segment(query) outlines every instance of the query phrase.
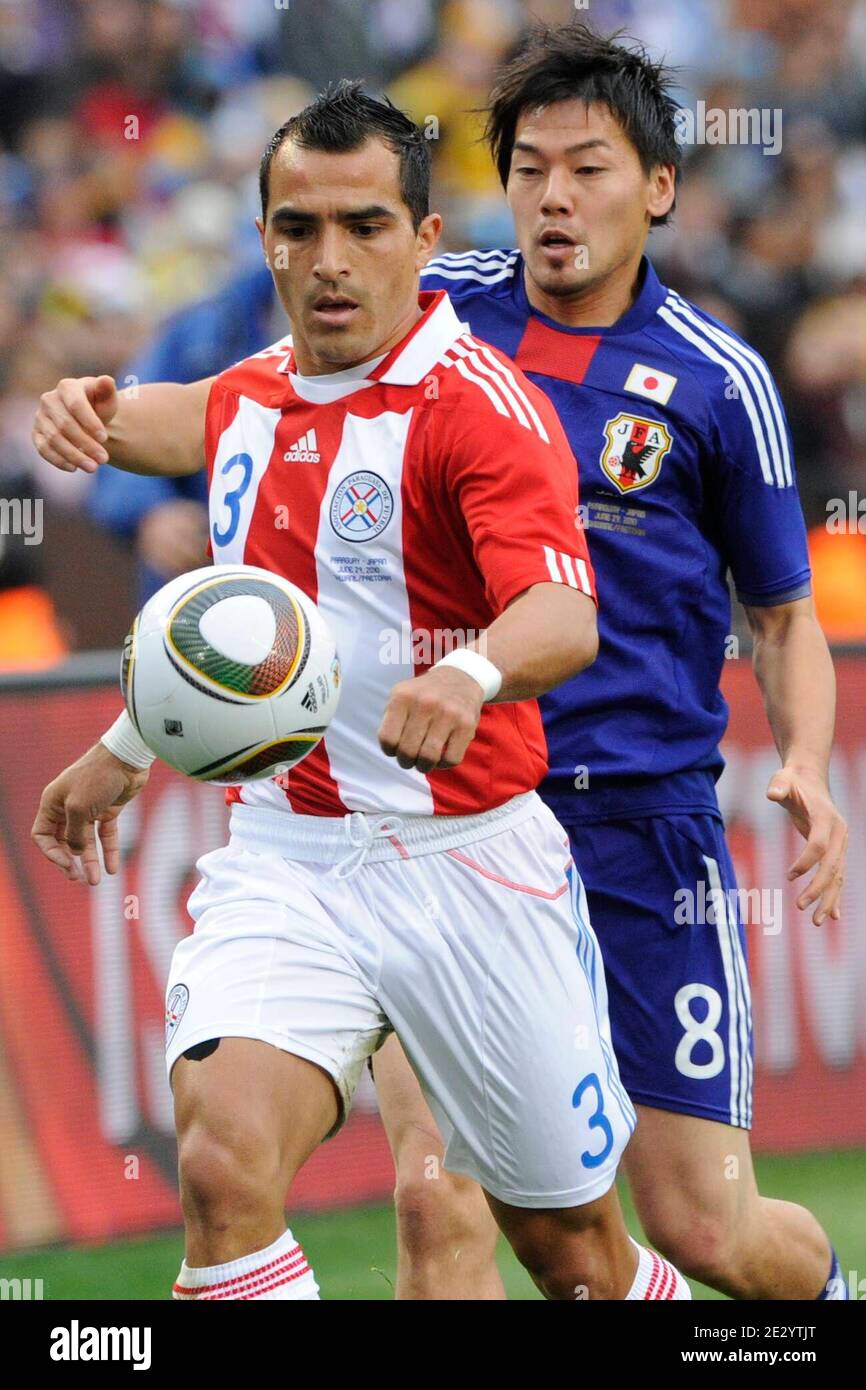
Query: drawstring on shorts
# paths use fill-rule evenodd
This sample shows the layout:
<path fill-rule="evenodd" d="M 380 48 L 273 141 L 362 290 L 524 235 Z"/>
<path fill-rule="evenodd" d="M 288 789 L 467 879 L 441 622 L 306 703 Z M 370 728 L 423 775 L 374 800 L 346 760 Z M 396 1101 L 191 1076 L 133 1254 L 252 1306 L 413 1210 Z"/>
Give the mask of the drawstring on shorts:
<path fill-rule="evenodd" d="M 403 823 L 400 817 L 383 815 L 371 820 L 368 815 L 362 812 L 350 812 L 345 815 L 344 822 L 347 840 L 353 847 L 345 856 L 336 863 L 330 872 L 334 878 L 343 880 L 351 877 L 362 867 L 373 844 L 380 839 L 393 839 L 403 831 Z"/>

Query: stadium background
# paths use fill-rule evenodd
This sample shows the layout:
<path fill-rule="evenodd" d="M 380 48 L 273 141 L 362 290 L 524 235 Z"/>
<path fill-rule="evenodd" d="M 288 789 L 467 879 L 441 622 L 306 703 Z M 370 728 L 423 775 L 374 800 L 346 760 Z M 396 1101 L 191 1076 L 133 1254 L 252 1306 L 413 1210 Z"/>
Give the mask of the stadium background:
<path fill-rule="evenodd" d="M 855 510 L 866 482 L 866 10 L 864 0 L 540 0 L 106 0 L 0 0 L 0 495 L 4 500 L 0 558 L 0 1278 L 42 1277 L 47 1297 L 163 1298 L 179 1259 L 170 1100 L 162 1065 L 162 986 L 174 942 L 188 927 L 184 909 L 197 855 L 218 841 L 225 823 L 221 795 L 157 769 L 146 794 L 123 814 L 124 870 L 94 892 L 61 881 L 30 849 L 28 831 L 42 786 L 90 743 L 117 712 L 116 652 L 141 595 L 203 546 L 199 497 L 177 490 L 110 493 L 105 481 L 57 473 L 38 459 L 28 438 L 37 396 L 63 376 L 105 371 L 134 378 L 165 318 L 206 295 L 224 294 L 203 322 L 231 329 L 254 312 L 243 286 L 255 283 L 262 344 L 276 336 L 254 230 L 258 156 L 271 131 L 329 78 L 362 75 L 427 126 L 435 142 L 436 206 L 446 214 L 446 250 L 512 244 L 510 221 L 471 113 L 529 18 L 586 18 L 607 30 L 621 25 L 678 66 L 686 107 L 783 111 L 783 146 L 776 156 L 750 145 L 685 147 L 686 175 L 673 228 L 654 233 L 649 247 L 663 278 L 743 333 L 770 359 L 791 417 L 822 620 L 837 647 L 841 705 L 833 787 L 851 826 L 852 854 L 842 922 L 814 930 L 788 899 L 774 929 L 749 928 L 757 1036 L 756 1142 L 766 1192 L 807 1201 L 828 1228 L 855 1289 L 866 1295 L 866 941 L 864 929 L 866 784 L 866 522 Z M 390 1298 L 394 1271 L 393 1172 L 367 1082 L 343 1133 L 312 1160 L 296 1185 L 297 1230 L 330 1297 Z M 721 793 L 742 887 L 781 884 L 794 847 L 786 819 L 762 797 L 776 759 L 743 645 L 724 675 L 733 713 Z M 43 504 L 41 545 L 10 526 L 15 501 Z M 509 1257 L 502 1257 L 512 1297 L 534 1296 Z M 843 499 L 848 529 L 827 527 L 834 499 Z M 178 377 L 200 343 L 177 339 Z M 161 371 L 172 376 L 171 337 Z"/>

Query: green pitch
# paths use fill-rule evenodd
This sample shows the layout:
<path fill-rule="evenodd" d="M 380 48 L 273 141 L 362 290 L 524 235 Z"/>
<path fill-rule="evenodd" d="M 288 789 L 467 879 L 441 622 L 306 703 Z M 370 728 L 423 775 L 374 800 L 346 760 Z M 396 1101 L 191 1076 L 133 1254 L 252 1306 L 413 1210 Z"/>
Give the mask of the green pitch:
<path fill-rule="evenodd" d="M 0 1278 L 42 1278 L 45 1298 L 96 1300 L 165 1300 L 179 1268 L 183 1245 L 181 1234 L 174 1232 L 155 1237 L 90 1248 L 52 1248 L 0 1259 Z M 391 1207 L 374 1207 L 295 1217 L 290 1224 L 308 1256 L 326 1300 L 386 1300 L 392 1298 L 396 1264 L 394 1219 Z M 866 1290 L 866 1150 L 791 1157 L 760 1157 L 756 1164 L 761 1188 L 764 1194 L 801 1202 L 815 1211 L 836 1246 L 843 1272 L 856 1271 Z M 503 1241 L 499 1261 L 508 1296 L 518 1300 L 539 1298 L 536 1290 Z M 696 1299 L 720 1297 L 699 1285 L 692 1285 Z M 640 1232 L 630 1205 L 626 1202 L 629 1226 L 635 1236 Z"/>

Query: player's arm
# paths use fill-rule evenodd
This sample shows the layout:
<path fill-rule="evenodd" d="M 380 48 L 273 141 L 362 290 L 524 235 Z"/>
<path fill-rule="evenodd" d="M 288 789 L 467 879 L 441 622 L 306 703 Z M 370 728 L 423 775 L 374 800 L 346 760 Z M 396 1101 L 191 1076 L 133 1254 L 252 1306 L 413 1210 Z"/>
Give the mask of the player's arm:
<path fill-rule="evenodd" d="M 782 765 L 770 780 L 766 796 L 784 807 L 807 842 L 788 874 L 793 880 L 814 869 L 815 873 L 797 900 L 801 910 L 814 904 L 812 920 L 818 926 L 829 914 L 838 918 L 848 831 L 832 800 L 828 782 L 828 768 L 835 716 L 835 682 L 829 652 L 812 607 L 810 567 L 804 520 L 797 493 L 791 442 L 781 402 L 766 366 L 753 354 L 735 392 L 718 386 L 711 403 L 715 436 L 715 455 L 711 472 L 719 491 L 712 502 L 735 585 L 755 637 L 755 670 Z"/>
<path fill-rule="evenodd" d="M 488 628 L 483 638 L 473 644 L 502 674 L 501 688 L 491 702 L 508 702 L 533 699 L 553 689 L 592 664 L 598 653 L 597 607 L 594 599 L 581 591 L 550 582 L 535 584 L 514 600 Z"/>
<path fill-rule="evenodd" d="M 584 594 L 549 583 L 539 583 L 520 595 L 486 630 L 477 641 L 462 648 L 420 676 L 399 683 L 392 691 L 378 737 L 385 753 L 396 758 L 401 767 L 427 771 L 458 766 L 475 735 L 484 703 L 520 701 L 537 697 L 578 673 L 595 660 L 598 644 L 595 602 Z"/>
<path fill-rule="evenodd" d="M 62 471 L 94 472 L 103 463 L 140 474 L 178 476 L 194 473 L 205 466 L 204 417 L 213 377 L 189 384 L 157 383 L 131 387 L 119 392 L 112 377 L 105 375 L 97 377 L 65 378 L 54 389 L 41 395 L 32 433 L 33 443 L 42 457 Z"/>
<path fill-rule="evenodd" d="M 100 867 L 96 839 L 101 842 L 106 871 L 113 875 L 119 866 L 117 818 L 124 805 L 142 790 L 149 775 L 148 766 L 134 766 L 123 761 L 100 741 L 49 784 L 43 792 L 31 833 L 32 839 L 41 852 L 71 881 L 82 881 L 94 886 L 100 881 Z"/>
<path fill-rule="evenodd" d="M 519 376 L 506 377 L 523 407 L 524 425 L 513 415 L 489 417 L 483 407 L 436 423 L 440 453 L 447 457 L 443 487 L 466 521 L 477 566 L 496 617 L 476 642 L 451 653 L 423 675 L 399 683 L 393 689 L 379 733 L 381 747 L 404 767 L 427 771 L 458 766 L 474 736 L 485 701 L 510 702 L 534 698 L 581 671 L 595 659 L 598 643 L 592 569 L 578 513 L 577 465 L 551 405 Z"/>
<path fill-rule="evenodd" d="M 817 865 L 819 869 L 797 899 L 801 910 L 815 904 L 813 922 L 819 926 L 828 915 L 838 919 L 848 833 L 846 824 L 833 802 L 829 786 L 829 762 L 834 732 L 836 684 L 834 670 L 826 639 L 818 622 L 811 596 L 779 605 L 745 607 L 754 642 L 753 665 L 782 765 L 769 784 L 768 796 L 786 808 L 807 842 L 789 872 L 789 879 L 797 878 Z"/>

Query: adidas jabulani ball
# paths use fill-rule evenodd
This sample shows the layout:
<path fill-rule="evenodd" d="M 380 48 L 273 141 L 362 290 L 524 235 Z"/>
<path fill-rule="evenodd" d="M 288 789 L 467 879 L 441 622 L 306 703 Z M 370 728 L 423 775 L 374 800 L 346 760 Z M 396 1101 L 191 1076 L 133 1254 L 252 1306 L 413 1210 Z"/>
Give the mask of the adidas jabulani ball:
<path fill-rule="evenodd" d="M 124 644 L 120 682 L 129 715 L 149 748 L 176 770 L 203 781 L 229 785 L 273 776 L 297 763 L 318 744 L 335 713 L 339 697 L 340 667 L 333 637 L 314 603 L 296 586 L 276 574 L 252 565 L 206 567 L 183 575 L 166 584 L 140 611 Z"/>

